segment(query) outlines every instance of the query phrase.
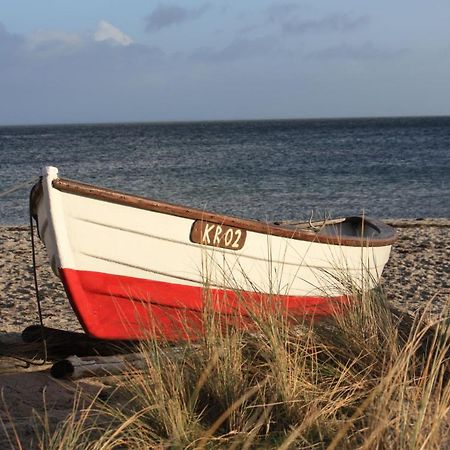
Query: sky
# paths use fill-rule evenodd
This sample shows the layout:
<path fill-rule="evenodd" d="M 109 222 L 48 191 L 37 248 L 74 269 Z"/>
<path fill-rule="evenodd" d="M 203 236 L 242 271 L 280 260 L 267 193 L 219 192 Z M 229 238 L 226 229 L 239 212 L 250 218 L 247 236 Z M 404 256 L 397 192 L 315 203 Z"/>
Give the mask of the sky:
<path fill-rule="evenodd" d="M 394 116 L 450 115 L 450 1 L 446 0 L 345 0 L 169 0 L 0 0 L 0 125 L 21 124 L 163 121 Z"/>

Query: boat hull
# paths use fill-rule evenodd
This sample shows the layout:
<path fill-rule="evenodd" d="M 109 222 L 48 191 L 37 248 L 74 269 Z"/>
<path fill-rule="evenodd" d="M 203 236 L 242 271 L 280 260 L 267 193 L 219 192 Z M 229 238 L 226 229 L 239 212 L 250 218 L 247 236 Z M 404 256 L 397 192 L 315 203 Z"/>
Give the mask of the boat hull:
<path fill-rule="evenodd" d="M 258 223 L 236 222 L 224 216 L 215 217 L 205 213 L 209 221 L 203 221 L 203 212 L 153 203 L 148 207 L 138 202 L 133 206 L 125 205 L 120 193 L 111 199 L 101 198 L 88 187 L 80 194 L 59 188 L 56 168 L 46 168 L 40 184 L 40 195 L 35 196 L 33 205 L 40 235 L 47 249 L 53 270 L 61 278 L 72 306 L 86 332 L 95 337 L 106 339 L 140 339 L 153 336 L 173 340 L 194 338 L 203 332 L 203 314 L 208 310 L 221 316 L 224 323 L 245 324 L 252 315 L 274 310 L 295 316 L 331 314 L 357 290 L 371 289 L 378 283 L 391 248 L 391 242 L 382 242 L 372 246 L 363 240 L 344 245 L 336 239 L 317 238 L 314 234 L 305 234 L 305 239 L 290 237 L 288 229 L 273 233 Z"/>

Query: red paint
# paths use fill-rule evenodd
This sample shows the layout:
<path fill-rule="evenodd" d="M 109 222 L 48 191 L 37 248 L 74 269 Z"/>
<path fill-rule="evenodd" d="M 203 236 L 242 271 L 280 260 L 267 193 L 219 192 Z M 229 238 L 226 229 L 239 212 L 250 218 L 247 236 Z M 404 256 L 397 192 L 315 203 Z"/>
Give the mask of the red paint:
<path fill-rule="evenodd" d="M 147 337 L 159 337 L 171 340 L 195 339 L 203 330 L 203 316 L 205 309 L 209 304 L 210 310 L 220 313 L 222 322 L 242 326 L 251 322 L 249 312 L 260 315 L 264 311 L 283 311 L 296 316 L 312 315 L 316 316 L 329 315 L 348 300 L 347 296 L 331 297 L 305 297 L 263 294 L 254 292 L 212 289 L 95 272 L 69 269 L 60 269 L 61 278 L 73 308 L 86 332 L 92 336 L 105 339 L 141 339 Z"/>

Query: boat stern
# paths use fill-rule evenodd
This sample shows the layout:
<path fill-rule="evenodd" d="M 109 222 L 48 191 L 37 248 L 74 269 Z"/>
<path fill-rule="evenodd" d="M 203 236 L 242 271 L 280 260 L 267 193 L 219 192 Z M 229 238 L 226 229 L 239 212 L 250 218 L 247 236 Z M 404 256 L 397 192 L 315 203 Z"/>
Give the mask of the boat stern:
<path fill-rule="evenodd" d="M 45 246 L 47 251 L 51 267 L 54 273 L 59 277 L 59 268 L 63 266 L 64 261 L 71 260 L 71 252 L 65 229 L 64 216 L 62 206 L 62 201 L 60 192 L 53 188 L 52 182 L 58 178 L 58 168 L 51 166 L 47 166 L 42 169 L 41 176 L 39 180 L 32 188 L 30 196 L 30 208 L 31 214 L 37 225 L 38 235 Z"/>

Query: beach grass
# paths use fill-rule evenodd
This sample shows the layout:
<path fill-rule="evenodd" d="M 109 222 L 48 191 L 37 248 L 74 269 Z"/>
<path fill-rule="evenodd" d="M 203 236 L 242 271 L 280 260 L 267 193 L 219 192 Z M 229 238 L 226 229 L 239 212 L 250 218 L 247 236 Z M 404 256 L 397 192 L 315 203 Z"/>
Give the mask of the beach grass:
<path fill-rule="evenodd" d="M 94 398 L 82 408 L 77 404 L 66 420 L 54 427 L 42 415 L 35 423 L 33 443 L 40 449 L 184 448 L 189 449 L 235 448 L 324 449 L 440 449 L 450 445 L 450 332 L 446 312 L 430 321 L 426 308 L 414 317 L 392 310 L 384 293 L 380 289 L 359 295 L 345 310 L 328 319 L 291 321 L 281 312 L 253 315 L 249 329 L 224 326 L 220 315 L 206 311 L 204 335 L 200 339 L 177 346 L 166 342 L 151 340 L 142 342 L 139 350 L 146 362 L 144 369 L 129 371 L 113 380 L 114 389 L 112 393 Z M 18 435 L 10 428 L 11 448 L 28 448 Z"/>

